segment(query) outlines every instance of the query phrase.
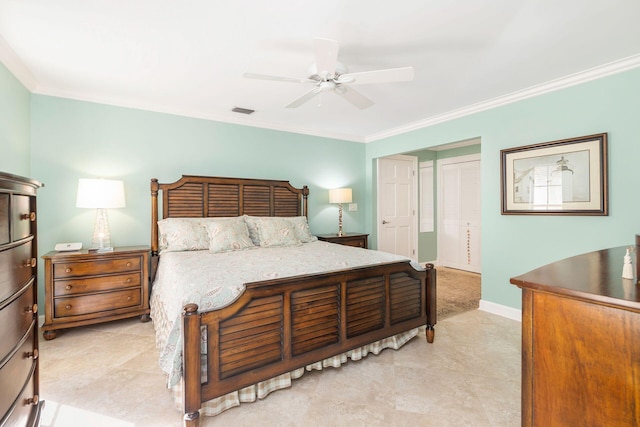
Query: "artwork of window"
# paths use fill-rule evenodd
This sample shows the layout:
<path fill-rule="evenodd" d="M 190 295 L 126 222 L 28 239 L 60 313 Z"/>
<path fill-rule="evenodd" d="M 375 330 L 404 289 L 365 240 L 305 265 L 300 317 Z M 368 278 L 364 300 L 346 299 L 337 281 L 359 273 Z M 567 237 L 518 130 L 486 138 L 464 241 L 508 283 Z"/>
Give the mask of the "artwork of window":
<path fill-rule="evenodd" d="M 606 152 L 607 133 L 521 147 L 501 151 L 502 210 L 502 214 L 544 214 L 607 215 L 607 199 Z"/>

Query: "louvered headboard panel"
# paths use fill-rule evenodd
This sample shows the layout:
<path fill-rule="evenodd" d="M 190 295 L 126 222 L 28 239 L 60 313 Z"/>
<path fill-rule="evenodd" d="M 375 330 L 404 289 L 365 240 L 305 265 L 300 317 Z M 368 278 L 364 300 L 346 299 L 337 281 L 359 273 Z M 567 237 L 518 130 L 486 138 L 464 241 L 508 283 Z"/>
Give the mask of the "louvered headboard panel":
<path fill-rule="evenodd" d="M 152 213 L 152 239 L 151 243 L 152 255 L 158 255 L 158 244 L 159 196 L 162 200 L 162 218 L 179 217 L 220 217 L 245 215 L 262 216 L 307 216 L 307 205 L 308 187 L 294 188 L 288 181 L 184 175 L 174 183 L 158 183 L 157 179 L 151 179 Z"/>

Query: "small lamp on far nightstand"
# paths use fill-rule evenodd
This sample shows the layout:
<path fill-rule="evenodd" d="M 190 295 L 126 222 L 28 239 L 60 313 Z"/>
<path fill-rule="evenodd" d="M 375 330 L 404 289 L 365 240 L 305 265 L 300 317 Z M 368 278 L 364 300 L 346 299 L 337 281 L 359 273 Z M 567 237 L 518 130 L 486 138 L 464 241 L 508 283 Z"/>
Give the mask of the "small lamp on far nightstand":
<path fill-rule="evenodd" d="M 79 179 L 76 206 L 80 208 L 93 208 L 97 209 L 94 229 L 92 241 L 92 248 L 102 252 L 112 251 L 110 232 L 107 213 L 106 209 L 125 207 L 124 185 L 123 181 L 117 180 L 95 179 Z"/>
<path fill-rule="evenodd" d="M 337 203 L 339 206 L 339 229 L 337 235 L 339 236 L 343 236 L 342 225 L 343 224 L 342 217 L 342 203 L 352 203 L 352 188 L 339 188 L 337 189 L 329 189 L 329 203 Z"/>

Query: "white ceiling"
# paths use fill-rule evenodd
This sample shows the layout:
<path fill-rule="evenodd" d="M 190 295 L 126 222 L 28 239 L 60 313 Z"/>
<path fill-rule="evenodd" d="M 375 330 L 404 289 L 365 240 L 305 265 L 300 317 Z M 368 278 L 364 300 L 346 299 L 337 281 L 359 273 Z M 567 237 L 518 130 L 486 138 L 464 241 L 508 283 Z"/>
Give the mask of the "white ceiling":
<path fill-rule="evenodd" d="M 366 142 L 560 87 L 640 66 L 640 0 L 395 0 L 325 0 L 321 1 L 265 0 L 211 1 L 207 0 L 0 0 L 0 59 L 31 92 L 341 139 Z M 303 84 L 246 79 L 241 76 L 246 72 L 306 78 L 309 64 L 313 61 L 315 36 L 334 39 L 341 43 L 338 58 L 354 72 L 409 66 L 415 67 L 415 81 L 358 86 L 358 90 L 376 103 L 366 110 L 359 110 L 332 93 L 322 94 L 320 107 L 315 99 L 294 110 L 283 106 L 309 89 Z M 233 107 L 253 108 L 256 112 L 249 116 L 230 112 Z"/>

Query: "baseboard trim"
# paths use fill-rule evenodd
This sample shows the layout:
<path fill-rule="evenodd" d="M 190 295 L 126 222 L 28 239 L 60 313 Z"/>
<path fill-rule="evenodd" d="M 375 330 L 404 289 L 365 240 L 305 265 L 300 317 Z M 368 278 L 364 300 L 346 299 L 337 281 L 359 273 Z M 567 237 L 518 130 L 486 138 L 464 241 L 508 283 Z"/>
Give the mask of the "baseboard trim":
<path fill-rule="evenodd" d="M 494 314 L 514 320 L 521 322 L 522 320 L 522 314 L 521 310 L 495 303 L 484 300 L 481 299 L 479 303 L 479 310 L 480 310 Z"/>

